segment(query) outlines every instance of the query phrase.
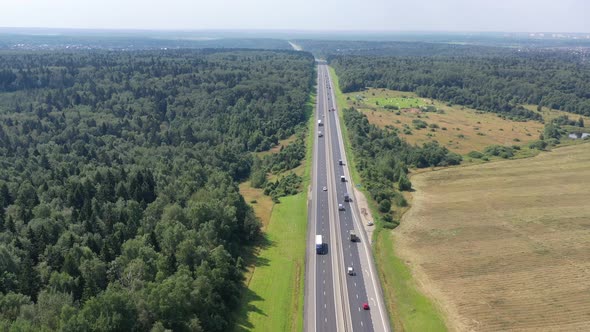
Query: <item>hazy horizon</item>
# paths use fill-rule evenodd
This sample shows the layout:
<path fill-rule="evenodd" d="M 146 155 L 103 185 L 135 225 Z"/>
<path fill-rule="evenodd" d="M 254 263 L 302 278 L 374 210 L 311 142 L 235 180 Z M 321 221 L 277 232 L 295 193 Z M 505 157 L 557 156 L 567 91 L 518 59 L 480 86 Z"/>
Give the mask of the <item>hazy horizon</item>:
<path fill-rule="evenodd" d="M 590 11 L 590 3 L 583 0 L 501 0 L 491 1 L 449 0 L 445 1 L 419 0 L 410 3 L 384 0 L 366 0 L 361 5 L 351 0 L 327 0 L 317 3 L 310 0 L 290 1 L 257 0 L 208 2 L 184 0 L 170 0 L 165 2 L 152 0 L 130 0 L 125 2 L 112 0 L 95 1 L 87 0 L 28 0 L 25 4 L 17 0 L 10 0 L 3 4 L 0 19 L 2 27 L 10 28 L 117 30 L 182 31 L 255 31 L 326 32 L 433 33 L 439 32 L 448 33 L 525 33 L 540 32 L 563 33 L 590 33 L 590 20 L 585 19 Z"/>

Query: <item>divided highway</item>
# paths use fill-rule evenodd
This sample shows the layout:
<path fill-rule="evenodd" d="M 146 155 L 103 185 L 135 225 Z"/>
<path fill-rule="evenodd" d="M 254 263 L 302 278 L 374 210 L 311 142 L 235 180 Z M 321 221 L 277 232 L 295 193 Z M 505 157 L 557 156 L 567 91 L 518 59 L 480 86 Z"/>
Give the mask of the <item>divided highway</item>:
<path fill-rule="evenodd" d="M 318 61 L 317 107 L 311 193 L 309 201 L 307 258 L 306 269 L 304 325 L 306 331 L 390 331 L 389 323 L 367 237 L 365 233 L 351 185 L 333 90 L 326 63 Z M 322 235 L 323 249 L 320 254 L 316 250 L 316 235 Z M 351 229 L 359 237 L 356 242 L 350 241 L 349 236 Z M 349 194 L 350 202 L 345 202 L 344 195 Z M 366 302 L 369 306 L 369 311 L 362 307 Z M 351 275 L 346 271 L 350 268 L 354 271 Z M 340 180 L 343 175 L 345 181 Z"/>

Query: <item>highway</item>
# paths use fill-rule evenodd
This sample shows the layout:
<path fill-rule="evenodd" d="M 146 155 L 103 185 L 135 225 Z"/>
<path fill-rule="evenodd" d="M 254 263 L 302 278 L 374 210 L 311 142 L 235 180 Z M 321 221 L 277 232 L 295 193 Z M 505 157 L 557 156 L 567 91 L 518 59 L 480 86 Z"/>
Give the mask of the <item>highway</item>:
<path fill-rule="evenodd" d="M 331 81 L 328 73 L 327 64 L 318 60 L 318 77 L 316 113 L 316 124 L 321 120 L 323 125 L 316 125 L 313 158 L 312 183 L 308 211 L 309 226 L 307 239 L 304 326 L 306 331 L 390 331 L 388 319 L 368 240 L 363 228 L 350 179 Z M 317 254 L 315 248 L 315 238 L 317 234 L 322 235 L 325 249 L 324 254 Z M 349 240 L 349 231 L 353 229 L 359 238 L 355 243 Z M 351 202 L 344 202 L 345 192 L 351 197 Z M 352 267 L 355 273 L 351 275 L 347 274 L 347 267 Z M 370 310 L 363 310 L 363 303 L 369 303 Z M 343 203 L 343 210 L 337 206 Z M 346 181 L 341 181 L 341 176 L 345 177 Z M 339 160 L 344 161 L 341 166 Z"/>

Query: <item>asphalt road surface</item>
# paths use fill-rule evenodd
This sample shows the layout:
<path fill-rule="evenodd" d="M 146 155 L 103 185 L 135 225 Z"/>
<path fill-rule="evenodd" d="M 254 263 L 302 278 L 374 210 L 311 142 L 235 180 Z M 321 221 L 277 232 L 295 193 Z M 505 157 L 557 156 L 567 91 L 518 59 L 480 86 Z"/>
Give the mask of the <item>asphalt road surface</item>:
<path fill-rule="evenodd" d="M 316 121 L 311 193 L 309 204 L 309 220 L 306 270 L 304 324 L 306 331 L 390 331 L 388 319 L 368 240 L 362 226 L 351 185 L 334 97 L 332 83 L 325 63 L 318 61 L 318 81 Z M 315 239 L 316 235 L 323 235 L 324 249 L 321 254 L 316 252 Z M 349 234 L 352 229 L 358 237 L 356 242 L 350 241 Z M 351 202 L 344 202 L 344 196 L 348 192 Z M 351 275 L 346 272 L 349 266 L 355 272 Z M 369 311 L 363 308 L 364 303 L 369 305 Z M 343 175 L 346 181 L 340 180 Z M 339 160 L 344 161 L 341 166 Z"/>

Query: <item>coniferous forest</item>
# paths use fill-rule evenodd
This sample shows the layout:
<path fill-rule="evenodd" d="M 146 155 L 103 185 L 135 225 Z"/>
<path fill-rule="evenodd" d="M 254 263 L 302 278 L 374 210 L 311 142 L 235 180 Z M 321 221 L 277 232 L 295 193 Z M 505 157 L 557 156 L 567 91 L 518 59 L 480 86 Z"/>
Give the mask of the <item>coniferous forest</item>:
<path fill-rule="evenodd" d="M 81 331 L 97 330 L 140 331 L 171 329 L 175 331 L 224 331 L 230 327 L 229 314 L 237 306 L 243 272 L 242 254 L 246 245 L 252 244 L 261 230 L 257 219 L 240 194 L 236 183 L 249 177 L 253 163 L 252 152 L 265 150 L 290 135 L 308 118 L 304 107 L 315 79 L 312 54 L 287 51 L 251 51 L 180 50 L 174 51 L 0 53 L 0 330 L 48 330 Z"/>

